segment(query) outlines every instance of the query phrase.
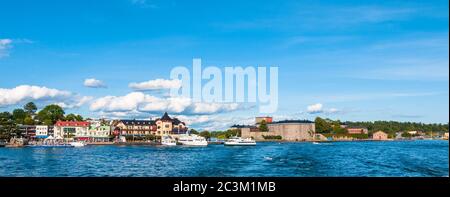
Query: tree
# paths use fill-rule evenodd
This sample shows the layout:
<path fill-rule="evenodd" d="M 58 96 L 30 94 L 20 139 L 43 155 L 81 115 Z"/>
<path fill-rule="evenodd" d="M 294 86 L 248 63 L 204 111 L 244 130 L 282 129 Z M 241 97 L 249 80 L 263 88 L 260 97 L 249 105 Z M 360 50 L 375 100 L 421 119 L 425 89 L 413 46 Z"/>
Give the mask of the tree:
<path fill-rule="evenodd" d="M 315 120 L 315 123 L 316 133 L 330 133 L 332 130 L 332 128 L 330 124 L 325 120 L 319 117 L 318 116 Z"/>
<path fill-rule="evenodd" d="M 28 115 L 24 120 L 24 124 L 29 125 L 34 125 L 35 123 L 35 121 L 31 118 L 32 117 Z"/>
<path fill-rule="evenodd" d="M 340 126 L 340 124 L 338 125 L 339 124 L 334 124 L 333 127 L 333 133 L 336 134 L 346 134 L 348 131 Z"/>
<path fill-rule="evenodd" d="M 17 109 L 13 110 L 13 112 L 12 117 L 15 123 L 18 124 L 24 124 L 24 120 L 27 116 L 27 113 L 22 109 Z"/>
<path fill-rule="evenodd" d="M 267 124 L 265 120 L 262 120 L 259 126 L 259 130 L 262 132 L 268 132 L 269 130 L 267 126 Z"/>
<path fill-rule="evenodd" d="M 16 124 L 15 124 L 11 113 L 7 112 L 4 112 L 0 113 L 0 138 L 3 139 L 8 139 L 12 137 L 13 136 L 17 136 L 19 133 L 20 132 Z"/>
<path fill-rule="evenodd" d="M 38 112 L 37 117 L 38 118 L 40 122 L 44 123 L 46 125 L 52 125 L 56 123 L 56 121 L 65 119 L 64 118 L 65 111 L 60 107 L 60 106 L 52 104 L 45 107 L 45 108 Z"/>
<path fill-rule="evenodd" d="M 205 130 L 205 131 L 200 132 L 199 135 L 207 139 L 210 139 L 211 137 L 211 133 L 210 132 Z"/>
<path fill-rule="evenodd" d="M 68 114 L 65 118 L 65 120 L 70 121 L 83 121 L 83 117 L 79 115 L 77 115 L 70 113 L 72 114 Z"/>
<path fill-rule="evenodd" d="M 190 129 L 189 133 L 192 134 L 198 134 L 198 131 L 194 129 Z"/>
<path fill-rule="evenodd" d="M 34 115 L 37 110 L 37 109 L 36 105 L 32 102 L 28 102 L 24 107 L 24 110 L 30 115 Z"/>

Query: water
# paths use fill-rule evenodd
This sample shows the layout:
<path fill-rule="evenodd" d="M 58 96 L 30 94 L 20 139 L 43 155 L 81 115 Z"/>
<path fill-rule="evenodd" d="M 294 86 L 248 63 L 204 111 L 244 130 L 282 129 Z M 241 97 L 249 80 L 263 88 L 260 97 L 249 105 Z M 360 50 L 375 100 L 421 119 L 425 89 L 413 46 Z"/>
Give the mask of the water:
<path fill-rule="evenodd" d="M 336 176 L 395 176 L 429 176 L 434 177 L 449 176 L 449 148 L 448 141 L 425 141 L 364 142 L 339 142 L 315 144 L 309 143 L 279 143 L 273 142 L 259 143 L 254 147 L 225 147 L 221 145 L 211 145 L 207 147 L 184 147 L 132 146 L 89 146 L 81 148 L 0 148 L 0 176 L 48 176 L 52 177 L 81 176 L 159 176 L 163 177 L 210 176 L 278 176 L 313 177 Z"/>

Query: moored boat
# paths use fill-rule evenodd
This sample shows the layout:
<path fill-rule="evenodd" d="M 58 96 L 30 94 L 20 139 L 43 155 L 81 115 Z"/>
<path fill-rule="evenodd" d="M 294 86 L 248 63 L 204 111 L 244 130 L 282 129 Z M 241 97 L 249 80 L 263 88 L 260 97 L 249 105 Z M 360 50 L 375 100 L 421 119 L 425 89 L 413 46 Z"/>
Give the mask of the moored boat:
<path fill-rule="evenodd" d="M 178 142 L 183 145 L 192 146 L 207 146 L 208 144 L 208 143 L 204 137 L 193 134 L 189 135 L 190 134 L 186 134 L 179 137 Z"/>
<path fill-rule="evenodd" d="M 74 142 L 70 142 L 69 144 L 74 147 L 84 147 L 86 144 L 84 142 L 80 141 L 76 141 Z"/>
<path fill-rule="evenodd" d="M 250 138 L 232 137 L 225 141 L 224 145 L 227 146 L 254 146 L 256 145 L 256 141 Z"/>
<path fill-rule="evenodd" d="M 161 144 L 167 146 L 175 146 L 177 145 L 177 141 L 170 136 L 163 136 L 161 140 Z"/>

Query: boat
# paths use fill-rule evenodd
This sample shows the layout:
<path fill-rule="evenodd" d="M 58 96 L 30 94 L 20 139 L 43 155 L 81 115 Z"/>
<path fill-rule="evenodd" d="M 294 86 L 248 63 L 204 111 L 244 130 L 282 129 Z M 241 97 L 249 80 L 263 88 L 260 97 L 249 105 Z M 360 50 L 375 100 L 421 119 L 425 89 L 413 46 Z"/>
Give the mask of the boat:
<path fill-rule="evenodd" d="M 167 146 L 175 146 L 177 145 L 177 141 L 170 136 L 163 136 L 161 140 L 161 144 Z"/>
<path fill-rule="evenodd" d="M 33 145 L 29 145 L 26 147 L 39 148 L 71 148 L 76 147 L 70 144 L 64 143 L 60 143 L 62 144 L 47 144 Z"/>
<path fill-rule="evenodd" d="M 256 141 L 251 138 L 243 138 L 235 136 L 230 138 L 226 141 L 224 143 L 225 146 L 254 146 L 256 145 Z"/>
<path fill-rule="evenodd" d="M 187 134 L 179 137 L 178 142 L 183 145 L 192 146 L 207 146 L 208 144 L 208 143 L 204 137 L 193 134 Z"/>
<path fill-rule="evenodd" d="M 84 142 L 80 141 L 76 141 L 74 142 L 70 142 L 69 144 L 74 147 L 84 147 L 86 144 Z"/>

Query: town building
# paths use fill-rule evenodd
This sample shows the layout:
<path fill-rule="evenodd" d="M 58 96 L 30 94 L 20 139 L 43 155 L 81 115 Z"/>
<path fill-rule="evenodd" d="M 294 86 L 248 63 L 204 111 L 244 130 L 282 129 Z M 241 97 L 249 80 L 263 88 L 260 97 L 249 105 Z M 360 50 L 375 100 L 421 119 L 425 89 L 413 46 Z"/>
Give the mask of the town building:
<path fill-rule="evenodd" d="M 54 126 L 54 137 L 71 138 L 83 136 L 86 136 L 88 133 L 90 123 L 86 121 L 57 121 L 57 122 Z"/>
<path fill-rule="evenodd" d="M 36 126 L 34 125 L 19 125 L 18 127 L 20 134 L 20 136 L 25 138 L 28 139 L 34 139 L 36 135 Z"/>
<path fill-rule="evenodd" d="M 112 128 L 108 125 L 93 126 L 91 125 L 86 136 L 78 136 L 76 137 L 80 140 L 92 142 L 106 142 L 110 141 L 111 129 Z"/>
<path fill-rule="evenodd" d="M 45 125 L 36 125 L 36 132 L 35 134 L 36 138 L 40 139 L 44 139 L 48 137 L 49 136 L 48 131 L 49 126 Z"/>
<path fill-rule="evenodd" d="M 375 140 L 388 140 L 388 134 L 382 131 L 378 131 L 374 133 L 373 134 L 372 139 Z"/>
<path fill-rule="evenodd" d="M 105 120 L 93 120 L 91 119 L 86 121 L 90 122 L 89 123 L 89 130 L 87 136 L 83 136 L 84 139 L 83 140 L 91 142 L 108 142 L 110 138 L 111 134 L 111 127 L 109 123 Z"/>
<path fill-rule="evenodd" d="M 347 126 L 346 129 L 349 135 L 350 134 L 368 134 L 368 129 L 364 127 L 352 126 Z"/>
<path fill-rule="evenodd" d="M 113 125 L 114 131 L 114 135 L 131 135 L 135 136 L 154 135 L 160 136 L 165 135 L 172 135 L 185 134 L 188 129 L 185 123 L 176 118 L 171 118 L 166 111 L 162 117 L 155 120 L 119 120 L 114 122 Z"/>
<path fill-rule="evenodd" d="M 187 128 L 185 123 L 176 118 L 171 118 L 166 111 L 163 116 L 160 118 L 156 120 L 157 130 L 156 135 L 160 136 L 163 135 L 175 135 L 184 134 L 186 133 L 188 128 Z"/>
<path fill-rule="evenodd" d="M 282 140 L 291 141 L 309 141 L 314 140 L 315 134 L 315 123 L 311 121 L 305 120 L 285 120 L 283 121 L 273 122 L 267 123 L 268 131 L 260 131 L 258 127 L 254 126 L 251 126 L 240 128 L 241 132 L 241 136 L 244 138 L 252 138 L 256 140 L 264 140 L 268 136 L 281 136 Z M 260 119 L 255 119 L 255 125 L 257 125 Z"/>
<path fill-rule="evenodd" d="M 112 127 L 113 125 L 114 131 L 114 135 L 133 136 L 155 135 L 157 130 L 155 121 L 151 120 L 117 120 L 119 121 L 114 121 Z"/>

